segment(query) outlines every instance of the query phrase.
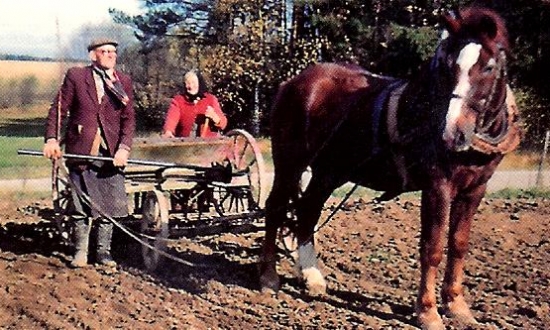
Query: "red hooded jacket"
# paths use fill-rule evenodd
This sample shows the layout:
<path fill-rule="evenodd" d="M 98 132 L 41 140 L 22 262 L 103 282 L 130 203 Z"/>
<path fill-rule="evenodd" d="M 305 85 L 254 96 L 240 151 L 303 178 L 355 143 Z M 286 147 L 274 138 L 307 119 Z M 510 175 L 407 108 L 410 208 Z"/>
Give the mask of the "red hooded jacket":
<path fill-rule="evenodd" d="M 216 97 L 209 93 L 205 93 L 203 97 L 194 102 L 190 101 L 184 95 L 178 95 L 173 98 L 167 113 L 163 130 L 172 132 L 177 137 L 187 137 L 191 136 L 210 137 L 214 137 L 219 136 L 219 132 L 227 127 L 227 118 L 221 109 L 221 107 Z M 221 119 L 218 123 L 214 123 L 210 119 L 208 127 L 203 129 L 205 122 L 205 113 L 208 106 L 211 106 Z M 203 136 L 200 135 L 203 131 Z"/>

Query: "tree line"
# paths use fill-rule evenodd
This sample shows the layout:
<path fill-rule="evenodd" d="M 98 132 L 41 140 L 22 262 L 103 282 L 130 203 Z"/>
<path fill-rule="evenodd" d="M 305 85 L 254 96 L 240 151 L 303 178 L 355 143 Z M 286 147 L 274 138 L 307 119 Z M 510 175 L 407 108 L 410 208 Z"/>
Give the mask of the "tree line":
<path fill-rule="evenodd" d="M 269 113 L 272 100 L 280 83 L 295 75 L 312 63 L 327 61 L 355 63 L 375 73 L 400 77 L 406 77 L 418 71 L 422 62 L 430 58 L 438 42 L 440 14 L 444 11 L 474 4 L 493 8 L 506 19 L 514 55 L 509 60 L 509 76 L 521 109 L 526 131 L 525 148 L 538 147 L 542 142 L 544 132 L 550 128 L 547 105 L 550 85 L 542 72 L 549 72 L 550 54 L 550 2 L 541 0 L 447 1 L 393 0 L 187 0 L 142 0 L 144 12 L 136 16 L 130 16 L 121 11 L 110 10 L 115 22 L 132 27 L 140 43 L 123 51 L 119 61 L 132 76 L 136 85 L 136 107 L 139 129 L 146 131 L 160 130 L 170 98 L 182 90 L 183 74 L 190 69 L 198 70 L 206 79 L 212 92 L 219 98 L 232 126 L 245 128 L 257 135 L 268 134 Z"/>

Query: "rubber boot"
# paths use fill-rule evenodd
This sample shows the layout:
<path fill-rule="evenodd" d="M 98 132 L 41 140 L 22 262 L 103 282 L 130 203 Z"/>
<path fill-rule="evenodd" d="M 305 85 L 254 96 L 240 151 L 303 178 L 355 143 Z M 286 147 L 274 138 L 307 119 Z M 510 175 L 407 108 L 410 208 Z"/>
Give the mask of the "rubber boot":
<path fill-rule="evenodd" d="M 98 221 L 97 240 L 97 263 L 111 267 L 116 267 L 116 262 L 112 259 L 111 252 L 111 243 L 113 231 L 113 224 L 107 220 L 101 219 Z"/>
<path fill-rule="evenodd" d="M 71 263 L 71 267 L 76 268 L 85 267 L 88 262 L 88 250 L 90 229 L 90 225 L 87 219 L 73 219 L 74 230 L 74 234 L 75 254 L 73 259 Z"/>

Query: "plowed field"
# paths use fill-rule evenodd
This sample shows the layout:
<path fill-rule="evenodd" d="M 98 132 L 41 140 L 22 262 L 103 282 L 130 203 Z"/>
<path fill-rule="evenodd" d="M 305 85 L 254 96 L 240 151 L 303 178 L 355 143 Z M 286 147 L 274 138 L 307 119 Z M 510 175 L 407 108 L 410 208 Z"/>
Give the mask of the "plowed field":
<path fill-rule="evenodd" d="M 261 223 L 235 226 L 197 223 L 170 243 L 168 252 L 187 262 L 183 264 L 169 259 L 155 274 L 145 271 L 141 262 L 141 246 L 118 229 L 114 235 L 114 258 L 120 263 L 116 270 L 93 266 L 77 270 L 69 268 L 72 248 L 61 236 L 53 222 L 50 205 L 45 201 L 0 202 L 0 328 L 11 329 L 355 329 L 416 329 L 413 309 L 419 277 L 418 256 L 419 218 L 419 201 L 415 196 L 379 204 L 359 200 L 350 202 L 317 234 L 318 250 L 329 288 L 327 296 L 309 297 L 293 272 L 293 262 L 287 255 L 281 258 L 279 272 L 282 276 L 282 288 L 276 296 L 262 294 L 258 289 L 257 263 L 262 233 Z M 472 329 L 547 329 L 550 325 L 550 201 L 539 199 L 485 199 L 475 217 L 465 279 L 467 290 L 466 295 L 480 324 Z M 450 329 L 461 329 L 453 320 L 443 319 Z"/>

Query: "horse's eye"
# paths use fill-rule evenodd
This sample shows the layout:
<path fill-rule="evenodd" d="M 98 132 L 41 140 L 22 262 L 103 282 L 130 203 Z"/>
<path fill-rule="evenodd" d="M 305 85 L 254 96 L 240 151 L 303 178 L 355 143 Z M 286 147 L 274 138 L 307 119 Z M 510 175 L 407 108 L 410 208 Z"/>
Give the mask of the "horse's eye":
<path fill-rule="evenodd" d="M 496 61 L 494 59 L 490 59 L 492 60 L 489 60 L 485 67 L 484 66 L 483 73 L 488 74 L 492 73 L 496 67 Z"/>
<path fill-rule="evenodd" d="M 487 65 L 484 69 L 484 73 L 488 74 L 492 72 L 494 70 L 495 66 L 491 65 Z"/>

